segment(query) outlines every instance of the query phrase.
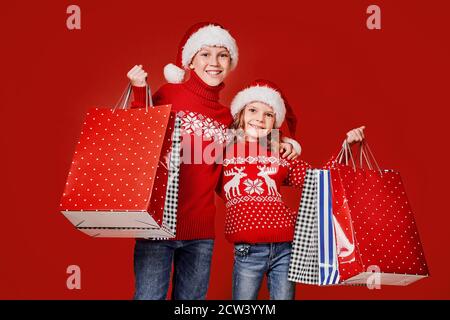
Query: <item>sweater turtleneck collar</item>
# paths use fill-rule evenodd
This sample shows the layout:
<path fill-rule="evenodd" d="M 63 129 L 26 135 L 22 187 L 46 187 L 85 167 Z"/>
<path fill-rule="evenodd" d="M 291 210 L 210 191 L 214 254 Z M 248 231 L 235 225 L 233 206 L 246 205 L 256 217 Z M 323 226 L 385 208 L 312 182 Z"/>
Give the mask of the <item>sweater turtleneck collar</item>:
<path fill-rule="evenodd" d="M 216 86 L 211 86 L 205 83 L 193 70 L 190 74 L 190 79 L 183 83 L 183 84 L 188 90 L 201 97 L 209 101 L 218 102 L 219 98 L 219 93 L 225 86 L 223 82 Z"/>

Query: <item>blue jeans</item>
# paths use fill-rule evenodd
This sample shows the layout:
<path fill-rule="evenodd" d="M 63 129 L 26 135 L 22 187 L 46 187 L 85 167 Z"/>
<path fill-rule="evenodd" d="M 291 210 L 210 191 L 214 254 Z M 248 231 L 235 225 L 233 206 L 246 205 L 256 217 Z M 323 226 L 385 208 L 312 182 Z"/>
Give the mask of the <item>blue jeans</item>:
<path fill-rule="evenodd" d="M 287 280 L 290 259 L 292 247 L 291 242 L 280 242 L 282 243 L 235 244 L 234 264 L 233 273 L 233 300 L 256 300 L 257 298 L 263 277 L 266 273 L 269 293 L 272 300 L 292 300 L 295 296 L 295 283 Z"/>
<path fill-rule="evenodd" d="M 162 300 L 166 299 L 169 285 L 173 262 L 174 271 L 172 279 L 172 299 L 177 300 L 201 300 L 205 299 L 209 283 L 210 269 L 214 241 L 211 239 L 204 240 L 188 240 L 184 241 L 166 240 L 159 241 L 147 240 L 137 240 L 135 245 L 134 256 L 135 288 L 134 300 Z"/>

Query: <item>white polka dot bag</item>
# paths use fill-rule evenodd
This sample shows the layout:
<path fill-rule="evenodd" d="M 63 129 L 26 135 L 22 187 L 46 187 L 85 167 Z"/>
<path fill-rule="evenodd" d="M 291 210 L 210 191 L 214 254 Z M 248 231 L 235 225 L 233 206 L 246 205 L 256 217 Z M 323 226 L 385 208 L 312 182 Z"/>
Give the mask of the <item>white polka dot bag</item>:
<path fill-rule="evenodd" d="M 341 152 L 328 163 L 332 179 L 333 197 L 333 212 L 341 283 L 345 284 L 368 285 L 407 285 L 430 275 L 428 270 L 416 223 L 399 173 L 392 170 L 381 170 L 365 140 L 359 147 L 358 158 L 354 157 L 348 144 L 344 142 Z"/>
<path fill-rule="evenodd" d="M 92 108 L 87 113 L 75 151 L 60 205 L 61 212 L 77 229 L 93 237 L 153 238 L 158 237 L 171 238 L 175 237 L 178 187 L 178 177 L 180 161 L 180 121 L 169 105 L 141 108 L 126 109 L 131 90 L 129 85 L 123 107 L 111 109 L 105 108 Z M 152 97 L 148 89 L 148 98 Z"/>

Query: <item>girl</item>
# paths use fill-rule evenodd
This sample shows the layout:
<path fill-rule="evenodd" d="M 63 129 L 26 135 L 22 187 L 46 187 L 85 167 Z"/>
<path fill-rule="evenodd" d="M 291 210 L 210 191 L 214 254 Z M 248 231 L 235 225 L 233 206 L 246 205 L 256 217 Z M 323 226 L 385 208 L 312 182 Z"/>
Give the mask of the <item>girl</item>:
<path fill-rule="evenodd" d="M 135 299 L 166 299 L 173 264 L 172 299 L 205 299 L 208 287 L 214 236 L 215 214 L 214 191 L 220 177 L 221 167 L 216 164 L 203 163 L 195 164 L 181 163 L 180 169 L 176 237 L 171 240 L 157 241 L 140 239 L 136 241 L 134 256 L 135 286 Z M 187 136 L 201 135 L 203 151 L 212 142 L 223 142 L 227 128 L 232 124 L 231 110 L 219 103 L 219 95 L 224 86 L 223 82 L 238 62 L 238 50 L 235 40 L 228 31 L 218 24 L 212 23 L 198 23 L 189 29 L 179 45 L 176 65 L 170 64 L 164 68 L 164 75 L 169 83 L 162 86 L 153 96 L 154 105 L 170 104 L 182 121 L 183 142 L 198 140 Z M 140 65 L 132 68 L 128 73 L 128 77 L 131 81 L 135 100 L 132 107 L 145 107 L 145 86 L 147 74 Z M 187 69 L 191 77 L 184 81 Z M 181 145 L 184 150 L 191 146 Z M 290 150 L 291 144 L 284 147 Z"/>
<path fill-rule="evenodd" d="M 281 184 L 302 188 L 306 169 L 311 166 L 302 160 L 291 160 L 278 157 L 274 128 L 280 128 L 286 116 L 291 133 L 295 132 L 295 118 L 289 105 L 280 91 L 274 84 L 264 80 L 257 80 L 247 88 L 237 94 L 231 105 L 231 110 L 234 117 L 234 128 L 243 132 L 242 139 L 236 138 L 234 142 L 227 147 L 223 163 L 222 186 L 222 196 L 226 202 L 225 235 L 227 240 L 235 244 L 232 293 L 234 299 L 256 299 L 264 275 L 267 275 L 268 287 L 271 299 L 293 299 L 295 295 L 295 284 L 287 280 L 291 249 L 297 213 L 285 205 L 279 192 Z M 350 131 L 347 135 L 349 143 L 362 140 L 364 127 Z"/>

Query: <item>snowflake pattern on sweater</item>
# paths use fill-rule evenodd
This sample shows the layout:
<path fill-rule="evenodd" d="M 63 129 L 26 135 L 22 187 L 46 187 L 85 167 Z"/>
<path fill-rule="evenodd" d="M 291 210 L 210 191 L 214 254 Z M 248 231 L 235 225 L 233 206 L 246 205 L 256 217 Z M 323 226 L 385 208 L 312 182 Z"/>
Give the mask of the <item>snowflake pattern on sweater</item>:
<path fill-rule="evenodd" d="M 266 155 L 257 155 L 249 154 L 249 142 L 246 142 L 245 150 L 246 154 L 236 156 L 239 142 L 235 144 L 233 155 L 226 155 L 223 163 L 222 180 L 222 197 L 226 201 L 225 236 L 228 241 L 235 243 L 243 242 L 250 243 L 279 242 L 292 241 L 297 213 L 285 204 L 279 191 L 282 185 L 302 188 L 306 170 L 311 166 L 302 160 L 286 160 L 270 153 Z"/>
<path fill-rule="evenodd" d="M 178 111 L 177 116 L 181 118 L 182 123 L 181 126 L 182 134 L 194 134 L 198 136 L 202 136 L 206 140 L 212 140 L 220 144 L 224 143 L 230 140 L 231 136 L 227 127 L 223 124 L 213 119 L 196 112 L 184 111 Z"/>

